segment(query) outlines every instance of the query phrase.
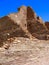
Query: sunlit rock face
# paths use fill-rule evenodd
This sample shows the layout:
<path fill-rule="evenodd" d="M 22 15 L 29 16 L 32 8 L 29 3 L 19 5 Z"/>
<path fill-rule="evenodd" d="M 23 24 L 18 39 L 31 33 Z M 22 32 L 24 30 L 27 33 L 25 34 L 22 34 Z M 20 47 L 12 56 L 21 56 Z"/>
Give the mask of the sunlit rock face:
<path fill-rule="evenodd" d="M 13 23 L 18 23 L 16 24 L 20 25 L 21 28 L 25 30 L 26 29 L 27 29 L 26 23 L 28 22 L 26 22 L 27 16 L 27 7 L 24 6 L 20 7 L 18 13 L 14 13 L 7 16 L 9 17 L 15 22 Z"/>

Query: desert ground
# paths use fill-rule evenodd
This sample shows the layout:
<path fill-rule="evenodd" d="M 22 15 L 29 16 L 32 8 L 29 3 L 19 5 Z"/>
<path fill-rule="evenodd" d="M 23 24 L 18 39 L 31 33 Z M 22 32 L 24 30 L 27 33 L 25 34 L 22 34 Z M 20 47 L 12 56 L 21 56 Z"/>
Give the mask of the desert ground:
<path fill-rule="evenodd" d="M 9 42 L 10 41 L 6 42 L 8 41 L 4 42 L 6 43 L 3 47 L 0 48 L 0 65 L 49 65 L 49 41 L 43 40 L 34 39 L 31 41 L 30 39 L 21 37 L 17 37 L 19 38 L 15 38 L 14 41 L 13 40 L 10 44 L 10 47 L 7 49 L 5 49 L 7 43 L 8 44 Z"/>

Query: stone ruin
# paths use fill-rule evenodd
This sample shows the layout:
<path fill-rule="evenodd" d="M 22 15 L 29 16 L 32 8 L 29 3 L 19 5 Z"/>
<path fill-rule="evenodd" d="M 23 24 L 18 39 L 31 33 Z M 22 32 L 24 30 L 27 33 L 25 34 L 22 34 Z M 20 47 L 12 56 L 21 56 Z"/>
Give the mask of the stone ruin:
<path fill-rule="evenodd" d="M 47 40 L 48 38 L 47 37 L 49 34 L 49 32 L 46 26 L 45 25 L 45 24 L 42 19 L 38 16 L 36 14 L 31 7 L 27 6 L 29 7 L 24 6 L 20 6 L 22 7 L 18 8 L 18 12 L 16 13 L 9 14 L 8 16 L 5 16 L 0 19 L 0 42 L 3 42 L 7 40 L 7 39 L 13 37 L 11 38 L 16 37 L 27 37 L 31 39 L 36 38 L 40 40 Z"/>

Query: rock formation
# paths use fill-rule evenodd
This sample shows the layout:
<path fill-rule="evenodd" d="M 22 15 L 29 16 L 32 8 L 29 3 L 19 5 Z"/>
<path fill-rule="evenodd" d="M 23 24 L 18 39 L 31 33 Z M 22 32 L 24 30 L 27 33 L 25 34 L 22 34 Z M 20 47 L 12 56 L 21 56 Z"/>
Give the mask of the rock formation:
<path fill-rule="evenodd" d="M 42 17 L 37 16 L 35 12 L 33 11 L 31 7 L 27 6 L 29 7 L 24 6 L 20 6 L 22 7 L 18 8 L 18 12 L 16 13 L 9 14 L 8 16 L 5 16 L 0 19 L 0 65 L 49 65 L 49 29 L 48 31 L 49 28 L 47 23 L 44 23 L 42 19 L 40 18 Z"/>
<path fill-rule="evenodd" d="M 27 37 L 31 39 L 35 38 L 44 40 L 47 39 L 48 34 L 49 36 L 49 31 L 48 30 L 46 25 L 45 27 L 45 24 L 41 18 L 35 14 L 35 13 L 32 9 L 32 8 L 28 6 L 29 7 L 24 6 L 20 6 L 22 7 L 18 8 L 18 13 L 14 13 L 10 14 L 7 16 L 1 18 L 0 21 L 0 40 L 1 42 L 5 41 L 9 38 L 14 37 Z"/>
<path fill-rule="evenodd" d="M 46 21 L 45 24 L 49 31 L 49 22 Z"/>

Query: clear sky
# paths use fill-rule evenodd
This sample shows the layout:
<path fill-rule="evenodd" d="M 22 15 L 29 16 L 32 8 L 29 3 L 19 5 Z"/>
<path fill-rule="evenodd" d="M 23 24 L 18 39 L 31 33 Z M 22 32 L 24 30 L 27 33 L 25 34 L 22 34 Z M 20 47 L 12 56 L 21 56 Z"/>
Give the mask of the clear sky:
<path fill-rule="evenodd" d="M 41 17 L 44 21 L 49 21 L 49 0 L 0 0 L 0 17 L 2 17 L 9 14 L 10 13 L 17 12 L 17 8 L 23 5 L 30 6 L 32 7 L 39 17 L 40 15 Z"/>

